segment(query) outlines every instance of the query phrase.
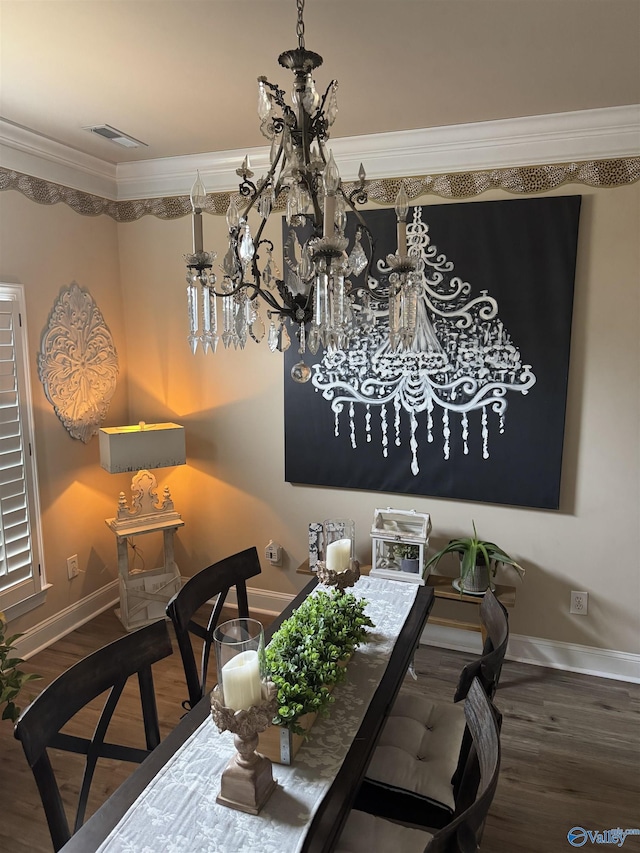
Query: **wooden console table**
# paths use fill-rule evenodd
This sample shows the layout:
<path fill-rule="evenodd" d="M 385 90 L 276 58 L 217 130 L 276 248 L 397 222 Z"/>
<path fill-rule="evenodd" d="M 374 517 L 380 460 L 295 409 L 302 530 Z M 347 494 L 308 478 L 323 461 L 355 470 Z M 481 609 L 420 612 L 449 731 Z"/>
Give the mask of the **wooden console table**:
<path fill-rule="evenodd" d="M 453 577 L 430 574 L 426 580 L 426 586 L 434 588 L 434 599 L 444 599 L 456 602 L 460 605 L 469 605 L 479 607 L 482 601 L 482 596 L 477 596 L 466 594 L 461 594 L 451 586 Z M 446 627 L 454 627 L 482 633 L 483 643 L 485 639 L 485 633 L 480 623 L 467 621 L 460 618 L 445 618 L 432 615 L 429 619 L 429 624 L 440 625 Z M 516 593 L 516 588 L 508 585 L 496 584 L 493 591 L 496 597 L 505 607 L 510 608 L 515 605 Z M 471 609 L 466 607 L 467 612 Z"/>

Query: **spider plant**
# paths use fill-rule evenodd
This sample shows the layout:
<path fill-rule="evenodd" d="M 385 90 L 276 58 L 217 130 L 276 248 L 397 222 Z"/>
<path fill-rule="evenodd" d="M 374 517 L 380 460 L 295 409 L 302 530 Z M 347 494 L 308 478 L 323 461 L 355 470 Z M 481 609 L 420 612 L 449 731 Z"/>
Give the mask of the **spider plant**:
<path fill-rule="evenodd" d="M 435 568 L 443 556 L 448 553 L 458 553 L 460 557 L 460 571 L 461 589 L 467 586 L 466 581 L 476 573 L 476 565 L 486 566 L 492 578 L 495 577 L 498 563 L 510 566 L 522 577 L 526 571 L 520 565 L 499 546 L 492 542 L 479 539 L 474 521 L 472 521 L 473 531 L 473 536 L 449 540 L 448 544 L 429 559 L 425 566 L 425 573 L 431 568 Z"/>

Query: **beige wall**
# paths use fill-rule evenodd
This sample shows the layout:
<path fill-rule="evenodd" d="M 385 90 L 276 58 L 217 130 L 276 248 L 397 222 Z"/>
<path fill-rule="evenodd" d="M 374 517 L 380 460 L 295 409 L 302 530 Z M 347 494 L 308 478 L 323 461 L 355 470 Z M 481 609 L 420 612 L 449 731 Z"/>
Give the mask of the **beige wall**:
<path fill-rule="evenodd" d="M 32 349 L 36 346 L 51 303 L 61 286 L 74 279 L 91 290 L 112 329 L 128 379 L 128 411 L 123 399 L 125 375 L 106 422 L 174 419 L 187 427 L 188 466 L 159 473 L 160 484 L 168 483 L 186 523 L 178 536 L 177 555 L 183 574 L 191 574 L 227 554 L 256 543 L 261 553 L 270 537 L 280 542 L 288 553 L 281 569 L 263 563 L 263 573 L 252 586 L 292 594 L 305 582 L 294 570 L 306 557 L 307 524 L 330 515 L 348 515 L 356 521 L 358 557 L 370 562 L 370 531 L 374 508 L 385 505 L 431 512 L 435 546 L 455 534 L 468 532 L 473 517 L 485 537 L 497 540 L 528 568 L 511 621 L 513 633 L 640 654 L 639 503 L 639 396 L 638 365 L 640 185 L 615 189 L 566 188 L 556 194 L 583 193 L 581 217 L 561 506 L 553 512 L 386 494 L 299 486 L 284 483 L 283 372 L 281 357 L 250 341 L 246 350 L 192 355 L 188 349 L 183 254 L 191 245 L 188 219 L 166 222 L 149 217 L 117 227 L 104 217 L 87 220 L 62 207 L 41 208 L 8 191 L 0 200 L 13 211 L 10 223 L 3 216 L 3 253 L 0 271 L 41 290 L 42 299 L 28 298 Z M 70 439 L 47 405 L 34 372 L 34 379 L 49 578 L 55 583 L 44 612 L 33 614 L 30 625 L 66 604 L 71 594 L 63 559 L 77 550 L 88 570 L 82 581 L 88 590 L 115 576 L 115 549 L 102 519 L 113 511 L 113 498 L 127 483 L 100 470 L 95 439 L 86 447 Z M 205 246 L 223 252 L 224 219 L 205 217 Z M 588 617 L 568 615 L 570 589 L 588 590 L 590 597 Z M 21 235 L 26 229 L 38 253 L 27 254 Z M 122 296 L 116 292 L 119 253 Z M 498 191 L 481 199 L 506 198 Z M 443 203 L 429 197 L 420 203 Z"/>
<path fill-rule="evenodd" d="M 117 577 L 113 559 L 114 548 L 113 536 L 104 525 L 104 518 L 114 514 L 118 489 L 111 480 L 118 480 L 100 469 L 97 437 L 87 444 L 72 438 L 58 419 L 46 398 L 37 373 L 37 354 L 53 303 L 61 289 L 75 281 L 91 293 L 111 331 L 119 357 L 120 371 L 110 413 L 116 421 L 127 417 L 126 377 L 126 351 L 117 249 L 117 231 L 115 223 L 106 217 L 82 217 L 63 204 L 48 206 L 33 203 L 14 191 L 0 193 L 0 280 L 24 285 L 26 302 L 38 469 L 43 523 L 44 560 L 48 583 L 52 584 L 45 604 L 12 623 L 12 630 L 23 631 L 75 603 Z M 66 557 L 78 553 L 80 573 L 72 582 L 67 578 Z"/>
<path fill-rule="evenodd" d="M 215 355 L 191 354 L 185 342 L 187 331 L 182 254 L 190 246 L 190 226 L 186 219 L 170 223 L 147 217 L 136 223 L 119 226 L 119 242 L 127 323 L 132 418 L 173 417 L 186 424 L 189 470 L 176 470 L 172 476 L 174 497 L 186 521 L 179 548 L 183 569 L 190 573 L 231 552 L 255 543 L 261 550 L 271 537 L 283 544 L 288 556 L 281 569 L 263 563 L 263 575 L 252 585 L 288 593 L 299 589 L 304 581 L 294 570 L 306 557 L 307 523 L 332 515 L 347 515 L 356 521 L 358 555 L 362 562 L 370 562 L 369 532 L 375 507 L 413 508 L 432 513 L 434 545 L 443 544 L 452 534 L 469 532 L 472 517 L 485 537 L 496 540 L 528 567 L 511 620 L 513 633 L 636 653 L 640 652 L 638 625 L 640 591 L 637 555 L 639 551 L 638 374 L 638 279 L 640 267 L 638 249 L 640 185 L 625 188 L 601 190 L 570 188 L 557 193 L 583 192 L 561 504 L 559 513 L 407 496 L 290 485 L 283 481 L 283 371 L 281 357 L 250 341 L 243 352 L 219 350 Z M 224 219 L 205 217 L 205 246 L 223 252 Z M 569 593 L 573 588 L 591 593 L 588 617 L 569 616 Z M 506 198 L 497 191 L 481 198 Z M 430 197 L 422 203 L 442 203 Z"/>

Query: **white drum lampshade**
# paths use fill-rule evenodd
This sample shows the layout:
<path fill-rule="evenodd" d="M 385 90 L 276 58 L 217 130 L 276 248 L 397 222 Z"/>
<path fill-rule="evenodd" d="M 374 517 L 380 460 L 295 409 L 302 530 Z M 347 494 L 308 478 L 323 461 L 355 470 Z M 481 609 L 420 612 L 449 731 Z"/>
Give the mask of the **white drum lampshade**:
<path fill-rule="evenodd" d="M 185 427 L 172 423 L 148 424 L 142 422 L 134 426 L 127 426 L 103 428 L 99 431 L 100 462 L 102 467 L 110 473 L 132 472 L 186 464 Z"/>

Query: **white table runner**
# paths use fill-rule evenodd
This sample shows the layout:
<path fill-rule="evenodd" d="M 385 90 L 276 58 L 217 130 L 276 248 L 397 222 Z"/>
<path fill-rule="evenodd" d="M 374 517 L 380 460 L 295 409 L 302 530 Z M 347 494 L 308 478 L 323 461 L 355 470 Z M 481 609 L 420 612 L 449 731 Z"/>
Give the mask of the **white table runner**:
<path fill-rule="evenodd" d="M 309 739 L 301 748 L 291 766 L 273 764 L 273 774 L 279 785 L 258 815 L 245 814 L 216 803 L 222 772 L 235 751 L 231 732 L 220 733 L 209 716 L 154 778 L 98 849 L 99 853 L 297 853 L 304 841 L 309 824 L 342 764 L 385 670 L 398 635 L 412 607 L 419 587 L 414 585 L 362 577 L 351 591 L 369 602 L 366 611 L 376 626 L 369 632 L 369 641 L 358 649 L 349 663 L 346 681 L 336 686 L 329 718 L 317 718 Z"/>

